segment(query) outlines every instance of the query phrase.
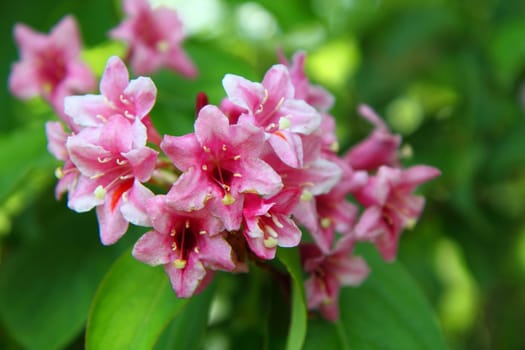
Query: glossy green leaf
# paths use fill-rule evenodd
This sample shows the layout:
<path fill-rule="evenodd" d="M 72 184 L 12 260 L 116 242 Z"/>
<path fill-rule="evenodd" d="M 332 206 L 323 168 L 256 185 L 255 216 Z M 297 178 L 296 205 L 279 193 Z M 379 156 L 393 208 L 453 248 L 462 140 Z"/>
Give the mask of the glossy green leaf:
<path fill-rule="evenodd" d="M 278 258 L 286 267 L 292 278 L 291 289 L 291 318 L 290 325 L 286 347 L 287 350 L 301 349 L 306 335 L 307 320 L 306 318 L 307 314 L 301 264 L 300 266 L 300 261 L 298 249 L 279 249 L 278 254 Z"/>
<path fill-rule="evenodd" d="M 394 350 L 398 349 L 415 350 L 420 349 L 439 350 L 446 349 L 446 345 L 431 308 L 416 284 L 400 263 L 385 264 L 372 247 L 364 247 L 369 249 L 363 249 L 372 271 L 369 277 L 364 284 L 357 288 L 343 288 L 340 297 L 340 319 L 336 324 L 318 319 L 311 321 L 306 342 L 306 349 L 316 349 L 320 339 L 325 339 L 324 349 L 373 349 Z"/>
<path fill-rule="evenodd" d="M 93 301 L 88 321 L 86 336 L 86 349 L 151 349 L 169 322 L 187 303 L 189 299 L 181 299 L 177 298 L 162 267 L 152 267 L 135 260 L 131 255 L 130 251 L 126 251 L 115 263 L 105 277 L 100 286 Z"/>
<path fill-rule="evenodd" d="M 53 195 L 51 190 L 44 194 L 46 200 L 37 202 L 14 221 L 11 235 L 24 240 L 23 244 L 12 244 L 3 247 L 5 255 L 0 266 L 0 317 L 3 324 L 10 334 L 24 349 L 62 349 L 80 334 L 85 324 L 92 299 L 96 289 L 106 270 L 117 255 L 120 246 L 104 247 L 100 244 L 97 225 L 93 215 L 74 213 L 65 208 L 63 202 L 48 202 Z M 39 212 L 35 213 L 35 208 L 39 208 Z"/>

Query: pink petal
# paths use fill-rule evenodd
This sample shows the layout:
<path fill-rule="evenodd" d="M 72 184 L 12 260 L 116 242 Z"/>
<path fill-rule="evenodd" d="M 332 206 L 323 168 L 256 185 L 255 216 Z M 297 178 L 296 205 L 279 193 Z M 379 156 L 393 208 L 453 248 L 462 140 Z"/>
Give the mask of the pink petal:
<path fill-rule="evenodd" d="M 195 165 L 200 166 L 199 161 L 196 155 L 201 153 L 202 149 L 196 138 L 195 134 L 189 134 L 179 137 L 175 136 L 165 135 L 160 145 L 161 148 L 172 161 L 176 167 L 182 171 L 186 171 L 191 167 Z"/>
<path fill-rule="evenodd" d="M 103 96 L 105 96 L 108 100 L 113 102 L 120 101 L 120 97 L 122 93 L 128 85 L 129 81 L 129 74 L 127 69 L 124 63 L 120 58 L 116 56 L 111 56 L 108 60 L 100 82 L 100 90 Z"/>
<path fill-rule="evenodd" d="M 336 264 L 331 265 L 332 267 L 331 272 L 336 275 L 341 285 L 348 286 L 356 286 L 362 283 L 367 277 L 370 271 L 370 269 L 364 259 L 360 257 L 350 257 L 348 256 L 343 259 L 339 259 Z"/>
<path fill-rule="evenodd" d="M 152 149 L 147 147 L 141 147 L 122 154 L 126 158 L 130 165 L 133 169 L 133 174 L 135 178 L 141 182 L 146 182 L 150 179 L 152 174 L 155 169 L 158 153 Z"/>
<path fill-rule="evenodd" d="M 285 100 L 280 109 L 280 114 L 289 119 L 291 123 L 290 130 L 297 133 L 304 134 L 310 134 L 320 127 L 321 123 L 321 114 L 305 102 L 301 100 Z"/>
<path fill-rule="evenodd" d="M 155 196 L 150 190 L 139 182 L 135 181 L 133 185 L 126 193 L 120 208 L 121 213 L 127 221 L 135 225 L 144 226 L 148 227 L 152 225 L 151 221 L 147 212 L 146 202 Z"/>
<path fill-rule="evenodd" d="M 368 240 L 373 239 L 385 233 L 382 223 L 382 212 L 381 208 L 376 206 L 372 206 L 367 208 L 363 213 L 359 221 L 355 227 L 356 238 L 360 240 Z"/>
<path fill-rule="evenodd" d="M 200 237 L 198 245 L 200 252 L 199 254 L 201 261 L 205 262 L 209 267 L 226 271 L 231 271 L 236 267 L 232 260 L 232 251 L 231 247 L 224 239 L 221 235 L 211 237 L 208 236 Z"/>
<path fill-rule="evenodd" d="M 67 96 L 64 101 L 65 109 L 65 114 L 71 117 L 74 122 L 79 125 L 85 127 L 92 127 L 101 125 L 107 119 L 114 114 L 114 110 L 109 107 L 104 96 L 87 94 L 88 95 L 76 96 Z"/>
<path fill-rule="evenodd" d="M 261 84 L 252 82 L 240 76 L 230 74 L 226 74 L 223 79 L 223 86 L 231 102 L 239 106 L 252 112 L 255 112 L 258 108 L 265 95 L 264 88 Z"/>
<path fill-rule="evenodd" d="M 71 16 L 65 16 L 52 30 L 49 38 L 56 46 L 56 47 L 61 49 L 66 59 L 72 59 L 76 57 L 80 54 L 81 48 L 80 36 L 77 25 L 76 20 Z"/>
<path fill-rule="evenodd" d="M 191 297 L 195 293 L 201 282 L 205 277 L 207 272 L 203 265 L 198 258 L 196 254 L 190 252 L 186 265 L 184 269 L 177 269 L 172 263 L 168 263 L 165 265 L 165 269 L 169 277 L 173 288 L 178 298 L 186 298 Z"/>
<path fill-rule="evenodd" d="M 141 119 L 149 113 L 153 107 L 155 103 L 157 93 L 157 89 L 155 85 L 152 80 L 148 77 L 139 77 L 136 79 L 131 80 L 127 86 L 123 91 L 123 94 L 128 97 L 131 97 L 134 107 L 134 112 L 137 118 Z"/>
<path fill-rule="evenodd" d="M 281 98 L 290 99 L 294 97 L 294 88 L 292 84 L 289 72 L 286 66 L 278 64 L 271 67 L 264 76 L 262 84 L 267 91 L 269 95 L 268 99 L 265 104 L 265 108 L 271 108 L 272 111 L 278 104 Z"/>
<path fill-rule="evenodd" d="M 196 210 L 202 209 L 213 193 L 208 183 L 208 180 L 200 170 L 193 167 L 191 167 L 184 173 L 183 173 L 173 185 L 167 195 L 167 203 L 173 208 L 177 210 L 186 211 L 190 212 Z"/>
<path fill-rule="evenodd" d="M 242 177 L 239 183 L 238 191 L 241 192 L 257 193 L 264 196 L 270 196 L 275 194 L 280 191 L 283 186 L 280 176 L 265 162 L 258 158 L 249 158 L 245 159 L 240 159 Z"/>
<path fill-rule="evenodd" d="M 66 148 L 66 143 L 68 135 L 65 132 L 63 126 L 60 122 L 46 122 L 45 128 L 48 141 L 48 150 L 56 159 L 64 161 L 69 158 L 68 152 Z"/>
<path fill-rule="evenodd" d="M 201 145 L 210 148 L 210 145 L 217 143 L 217 140 L 221 141 L 225 141 L 229 139 L 229 120 L 218 107 L 211 105 L 207 105 L 201 109 L 195 122 L 195 134 L 198 141 Z M 222 145 L 218 145 L 219 149 Z"/>
<path fill-rule="evenodd" d="M 37 68 L 33 62 L 27 61 L 22 61 L 13 65 L 11 73 L 9 77 L 9 89 L 12 94 L 21 99 L 29 99 L 39 95 L 41 87 L 40 80 L 38 74 Z"/>
<path fill-rule="evenodd" d="M 430 180 L 438 176 L 442 173 L 437 169 L 433 167 L 421 165 L 417 165 L 404 170 L 400 181 L 400 185 L 417 186 Z"/>
<path fill-rule="evenodd" d="M 100 199 L 95 196 L 94 193 L 95 190 L 98 185 L 98 183 L 84 176 L 79 176 L 77 179 L 77 183 L 74 190 L 70 191 L 68 198 L 68 207 L 72 210 L 78 212 L 85 212 L 89 211 L 95 207 L 95 206 L 99 206 L 104 203 L 104 199 Z"/>
<path fill-rule="evenodd" d="M 128 223 L 123 216 L 120 211 L 113 208 L 112 201 L 106 200 L 104 204 L 97 206 L 96 211 L 99 224 L 99 230 L 101 241 L 104 245 L 108 245 L 116 243 L 120 238 L 124 235 L 128 228 Z"/>
<path fill-rule="evenodd" d="M 133 145 L 134 137 L 131 125 L 127 119 L 120 115 L 114 115 L 102 126 L 99 142 L 104 149 L 116 154 L 131 151 Z M 144 141 L 146 137 L 145 128 L 144 129 Z"/>
<path fill-rule="evenodd" d="M 166 243 L 166 239 L 165 235 L 156 231 L 149 231 L 142 236 L 135 244 L 132 251 L 133 257 L 140 261 L 148 264 L 154 266 L 170 263 L 170 256 L 172 252 L 170 245 Z"/>
<path fill-rule="evenodd" d="M 301 168 L 303 165 L 303 155 L 302 142 L 300 136 L 296 134 L 291 133 L 284 131 L 280 131 L 276 133 L 269 134 L 268 141 L 271 146 L 278 157 L 287 165 L 294 168 Z"/>

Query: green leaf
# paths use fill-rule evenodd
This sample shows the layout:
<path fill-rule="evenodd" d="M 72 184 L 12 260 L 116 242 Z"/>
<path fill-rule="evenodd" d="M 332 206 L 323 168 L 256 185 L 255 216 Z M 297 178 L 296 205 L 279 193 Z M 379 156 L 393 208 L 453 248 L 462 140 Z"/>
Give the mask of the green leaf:
<path fill-rule="evenodd" d="M 155 348 L 159 350 L 167 349 L 188 350 L 198 348 L 202 341 L 202 336 L 206 329 L 211 304 L 215 290 L 215 283 L 211 283 L 201 294 L 192 297 L 188 302 L 183 311 L 179 313 L 164 331 L 156 345 Z"/>
<path fill-rule="evenodd" d="M 418 287 L 400 263 L 387 264 L 383 262 L 375 250 L 371 247 L 364 247 L 365 256 L 371 268 L 371 274 L 362 286 L 355 288 L 343 288 L 340 297 L 340 319 L 338 323 L 331 323 L 319 319 L 310 321 L 308 335 L 306 341 L 306 349 L 316 349 L 315 344 L 324 343 L 323 349 L 375 349 L 390 350 L 400 349 L 413 350 L 422 349 L 436 350 L 447 349 L 444 340 L 432 310 Z"/>
<path fill-rule="evenodd" d="M 3 324 L 10 334 L 25 349 L 60 349 L 68 345 L 81 331 L 84 327 L 92 299 L 97 287 L 105 272 L 118 254 L 119 246 L 102 247 L 99 240 L 96 222 L 93 215 L 74 213 L 64 208 L 64 202 L 55 202 L 52 192 L 48 191 L 44 195 L 45 200 L 37 201 L 14 222 L 12 236 L 19 239 L 8 245 L 8 241 L 4 241 L 5 254 L 0 265 L 0 315 Z"/>
<path fill-rule="evenodd" d="M 151 349 L 168 323 L 187 303 L 188 299 L 178 299 L 171 287 L 167 276 L 161 267 L 152 267 L 135 260 L 131 255 L 130 251 L 126 251 L 118 260 L 106 275 L 97 292 L 92 305 L 88 321 L 86 337 L 86 349 Z"/>
<path fill-rule="evenodd" d="M 307 313 L 302 273 L 298 249 L 278 249 L 278 258 L 286 267 L 291 276 L 292 283 L 291 288 L 292 295 L 291 298 L 292 303 L 291 318 L 286 348 L 288 350 L 302 349 L 303 343 L 306 335 L 307 319 Z"/>
<path fill-rule="evenodd" d="M 19 185 L 28 178 L 32 170 L 42 168 L 47 168 L 51 172 L 53 162 L 52 157 L 47 153 L 45 131 L 43 125 L 39 123 L 35 126 L 30 126 L 16 131 L 0 139 L 0 176 L 0 201 L 4 200 Z"/>

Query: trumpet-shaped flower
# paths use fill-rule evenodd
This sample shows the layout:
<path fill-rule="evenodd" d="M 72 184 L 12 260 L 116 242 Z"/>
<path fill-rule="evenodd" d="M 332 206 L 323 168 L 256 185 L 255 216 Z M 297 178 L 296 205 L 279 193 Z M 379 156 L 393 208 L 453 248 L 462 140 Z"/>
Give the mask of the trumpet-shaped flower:
<path fill-rule="evenodd" d="M 235 265 L 232 260 L 232 250 L 221 234 L 224 227 L 219 219 L 210 214 L 206 208 L 202 210 L 183 211 L 177 210 L 167 203 L 166 196 L 158 195 L 148 201 L 147 211 L 151 219 L 154 230 L 143 235 L 133 248 L 133 256 L 140 261 L 153 265 L 163 265 L 170 279 L 172 286 L 178 297 L 190 297 L 202 289 L 209 280 L 208 276 L 214 270 L 221 270 L 230 271 L 234 269 Z"/>
<path fill-rule="evenodd" d="M 189 77 L 197 76 L 197 70 L 190 59 L 182 49 L 181 45 L 185 37 L 182 24 L 175 10 L 162 6 L 152 8 L 147 0 L 124 0 L 124 7 L 127 17 L 119 26 L 110 32 L 111 38 L 123 40 L 128 43 L 129 47 L 128 55 L 132 69 L 137 74 L 147 74 L 152 73 L 163 67 L 167 67 Z"/>
<path fill-rule="evenodd" d="M 344 157 L 355 170 L 375 170 L 382 165 L 395 166 L 398 164 L 398 149 L 401 142 L 401 136 L 392 134 L 382 119 L 368 106 L 362 104 L 359 108 L 360 114 L 366 119 L 372 123 L 375 127 L 374 131 L 363 141 L 351 148 Z"/>
<path fill-rule="evenodd" d="M 224 218 L 227 230 L 235 230 L 239 229 L 242 213 L 242 205 L 244 198 L 244 193 L 254 193 L 268 197 L 277 193 L 282 187 L 281 178 L 268 164 L 259 158 L 264 146 L 264 136 L 261 130 L 249 124 L 240 124 L 230 125 L 227 117 L 216 106 L 208 105 L 201 109 L 195 124 L 195 133 L 179 137 L 165 135 L 160 147 L 172 160 L 177 168 L 185 172 L 193 168 L 193 182 L 198 196 L 206 191 L 218 203 L 216 207 L 220 216 Z M 181 192 L 189 190 L 187 186 Z M 176 200 L 173 205 L 177 206 Z"/>
<path fill-rule="evenodd" d="M 368 275 L 369 269 L 365 261 L 360 257 L 351 256 L 354 245 L 354 241 L 352 235 L 345 235 L 336 243 L 335 248 L 328 253 L 324 253 L 314 244 L 303 244 L 300 249 L 304 270 L 309 274 L 309 278 L 305 282 L 305 287 L 308 309 L 318 309 L 325 318 L 332 321 L 336 321 L 339 316 L 338 301 L 339 293 L 341 286 L 358 286 Z"/>
<path fill-rule="evenodd" d="M 430 180 L 440 175 L 440 171 L 432 167 L 419 165 L 404 170 L 385 166 L 380 167 L 376 175 L 369 178 L 368 182 L 360 191 L 356 192 L 356 198 L 366 208 L 355 228 L 356 237 L 360 240 L 368 240 L 374 242 L 384 259 L 388 261 L 394 260 L 396 256 L 399 238 L 404 228 L 410 228 L 415 224 L 423 209 L 425 201 L 423 197 L 412 194 L 417 186 Z"/>
<path fill-rule="evenodd" d="M 152 80 L 147 77 L 139 77 L 130 81 L 128 71 L 125 65 L 120 58 L 114 56 L 109 58 L 100 81 L 100 95 L 95 95 L 91 94 L 79 96 L 70 96 L 65 98 L 65 113 L 77 124 L 81 127 L 90 127 L 99 126 L 104 123 L 113 115 L 118 114 L 123 116 L 133 123 L 135 119 L 141 120 L 148 130 L 148 136 L 151 141 L 156 143 L 160 142 L 160 137 L 153 128 L 149 117 L 149 113 L 154 105 L 156 98 L 157 90 Z"/>
<path fill-rule="evenodd" d="M 244 222 L 244 235 L 251 250 L 259 257 L 263 259 L 274 259 L 276 252 L 276 247 L 293 247 L 299 244 L 301 237 L 301 232 L 291 217 L 291 213 L 298 201 L 300 196 L 300 192 L 292 190 L 290 191 L 282 191 L 274 197 L 268 199 L 264 199 L 256 195 L 247 195 L 245 201 L 243 212 Z"/>
<path fill-rule="evenodd" d="M 10 90 L 16 96 L 22 99 L 27 99 L 38 96 L 42 97 L 51 104 L 57 113 L 70 125 L 70 121 L 64 114 L 64 97 L 76 93 L 84 93 L 92 90 L 96 85 L 95 77 L 87 66 L 79 58 L 82 46 L 77 24 L 74 18 L 70 16 L 66 16 L 56 25 L 52 29 L 48 35 L 37 32 L 23 24 L 17 24 L 14 29 L 14 36 L 19 48 L 21 60 L 13 65 L 9 81 Z"/>
<path fill-rule="evenodd" d="M 82 175 L 78 181 L 73 196 L 69 197 L 68 205 L 74 210 L 81 212 L 87 211 L 96 206 L 100 227 L 100 234 L 103 244 L 111 244 L 117 241 L 125 232 L 128 226 L 128 222 L 141 225 L 148 225 L 149 221 L 145 213 L 145 200 L 153 195 L 150 191 L 140 183 L 148 181 L 155 167 L 157 152 L 145 146 L 146 140 L 146 127 L 137 119 L 132 125 L 124 116 L 114 115 L 104 124 L 97 128 L 86 128 L 77 134 L 68 138 L 67 147 L 71 160 Z"/>
<path fill-rule="evenodd" d="M 263 129 L 267 140 L 277 155 L 287 164 L 293 167 L 301 167 L 303 163 L 303 148 L 300 134 L 308 135 L 318 128 L 321 122 L 321 116 L 315 109 L 304 101 L 294 97 L 295 93 L 288 69 L 283 65 L 274 65 L 266 74 L 262 83 L 251 82 L 242 77 L 230 74 L 226 75 L 223 80 L 223 85 L 231 102 L 247 111 L 239 116 L 239 123 L 250 123 Z"/>

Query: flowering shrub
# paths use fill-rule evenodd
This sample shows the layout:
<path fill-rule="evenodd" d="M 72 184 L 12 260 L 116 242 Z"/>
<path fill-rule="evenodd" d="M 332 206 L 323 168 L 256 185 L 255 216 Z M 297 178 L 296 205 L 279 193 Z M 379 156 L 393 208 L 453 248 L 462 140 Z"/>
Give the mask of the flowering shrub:
<path fill-rule="evenodd" d="M 48 35 L 36 32 L 22 24 L 15 27 L 15 38 L 19 46 L 21 60 L 13 65 L 10 81 L 11 92 L 21 98 L 40 96 L 51 105 L 60 120 L 46 123 L 48 150 L 61 163 L 57 170 L 56 198 L 67 194 L 67 207 L 79 213 L 95 209 L 99 226 L 100 242 L 110 246 L 125 236 L 130 224 L 149 228 L 134 244 L 131 254 L 135 259 L 152 266 L 162 265 L 177 298 L 190 298 L 206 290 L 218 271 L 246 273 L 260 265 L 284 278 L 283 286 L 304 289 L 306 307 L 331 322 L 337 322 L 340 314 L 339 297 L 341 287 L 359 286 L 371 272 L 366 259 L 356 254 L 353 248 L 361 241 L 371 242 L 386 262 L 395 260 L 402 231 L 414 226 L 424 208 L 424 198 L 413 193 L 418 186 L 438 176 L 439 170 L 427 165 L 403 166 L 400 157 L 401 136 L 391 132 L 383 120 L 368 105 L 359 106 L 359 114 L 375 127 L 368 137 L 347 150 L 339 150 L 334 117 L 329 114 L 335 99 L 325 88 L 310 83 L 305 71 L 306 52 L 297 52 L 290 61 L 280 52 L 279 62 L 269 68 L 259 83 L 231 73 L 223 77 L 224 98 L 215 104 L 209 102 L 205 92 L 196 96 L 194 132 L 183 135 L 160 135 L 149 113 L 155 108 L 157 88 L 152 78 L 141 76 L 131 79 L 126 62 L 134 74 L 145 75 L 166 67 L 189 78 L 197 75 L 196 66 L 182 48 L 182 24 L 173 10 L 163 7 L 152 8 L 145 0 L 128 0 L 123 4 L 127 18 L 110 33 L 111 38 L 127 41 L 126 57 L 109 56 L 99 84 L 99 91 L 93 94 L 94 76 L 80 59 L 80 38 L 73 16 L 65 17 Z M 294 270 L 285 254 L 279 260 L 290 270 L 285 273 L 275 259 L 288 250 L 298 252 L 302 270 Z"/>

